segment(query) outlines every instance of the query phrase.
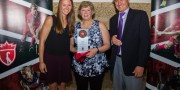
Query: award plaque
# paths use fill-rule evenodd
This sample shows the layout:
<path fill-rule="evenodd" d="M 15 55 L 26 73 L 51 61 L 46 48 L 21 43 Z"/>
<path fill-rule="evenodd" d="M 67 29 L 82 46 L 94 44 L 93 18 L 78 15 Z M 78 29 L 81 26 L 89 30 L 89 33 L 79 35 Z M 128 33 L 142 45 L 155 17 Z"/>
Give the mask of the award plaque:
<path fill-rule="evenodd" d="M 89 39 L 88 34 L 88 29 L 77 29 L 77 35 L 78 33 L 77 40 L 77 52 L 80 53 L 87 52 L 88 48 L 88 37 Z"/>

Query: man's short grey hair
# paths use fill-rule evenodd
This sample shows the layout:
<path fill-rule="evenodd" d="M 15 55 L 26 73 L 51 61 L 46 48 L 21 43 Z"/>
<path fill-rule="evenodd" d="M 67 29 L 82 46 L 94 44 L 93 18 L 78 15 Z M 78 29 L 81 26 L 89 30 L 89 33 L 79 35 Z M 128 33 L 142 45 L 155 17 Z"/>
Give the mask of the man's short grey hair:
<path fill-rule="evenodd" d="M 116 2 L 118 0 L 113 0 L 113 2 Z"/>
<path fill-rule="evenodd" d="M 117 1 L 119 0 L 113 0 L 113 3 Z M 130 0 L 128 0 L 128 1 L 129 1 Z"/>

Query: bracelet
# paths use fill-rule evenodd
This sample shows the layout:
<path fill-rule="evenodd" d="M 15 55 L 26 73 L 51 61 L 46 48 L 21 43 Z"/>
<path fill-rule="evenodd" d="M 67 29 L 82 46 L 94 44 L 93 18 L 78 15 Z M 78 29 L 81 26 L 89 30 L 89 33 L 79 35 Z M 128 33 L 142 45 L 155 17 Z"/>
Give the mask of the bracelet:
<path fill-rule="evenodd" d="M 96 52 L 99 53 L 99 51 L 98 47 L 96 47 L 98 51 Z"/>

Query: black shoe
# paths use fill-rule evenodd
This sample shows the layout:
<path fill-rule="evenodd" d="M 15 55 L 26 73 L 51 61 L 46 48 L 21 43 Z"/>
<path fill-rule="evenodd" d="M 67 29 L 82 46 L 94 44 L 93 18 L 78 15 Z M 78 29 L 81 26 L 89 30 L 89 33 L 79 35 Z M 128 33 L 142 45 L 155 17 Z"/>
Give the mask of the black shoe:
<path fill-rule="evenodd" d="M 29 47 L 29 52 L 33 52 L 34 51 L 34 47 L 32 46 Z"/>
<path fill-rule="evenodd" d="M 154 48 L 153 47 L 152 51 L 157 51 L 158 50 L 157 46 L 158 48 L 159 44 L 156 44 Z"/>
<path fill-rule="evenodd" d="M 19 50 L 19 52 L 24 52 L 24 48 L 23 45 L 20 45 Z"/>
<path fill-rule="evenodd" d="M 180 58 L 180 55 L 175 54 L 173 55 L 177 58 Z"/>

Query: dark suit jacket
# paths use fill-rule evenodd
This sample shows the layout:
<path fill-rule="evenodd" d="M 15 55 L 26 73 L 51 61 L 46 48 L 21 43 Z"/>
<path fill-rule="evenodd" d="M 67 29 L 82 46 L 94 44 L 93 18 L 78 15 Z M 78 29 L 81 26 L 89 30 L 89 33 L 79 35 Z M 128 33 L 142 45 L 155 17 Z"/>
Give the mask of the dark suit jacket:
<path fill-rule="evenodd" d="M 123 44 L 122 44 L 121 48 L 122 54 L 122 60 L 123 68 L 125 75 L 130 76 L 135 75 L 132 73 L 136 66 L 140 66 L 145 67 L 149 56 L 150 48 L 150 30 L 148 17 L 145 11 L 138 10 L 134 10 L 130 8 L 128 13 L 127 18 L 125 23 L 123 35 L 121 40 Z M 113 35 L 117 35 L 118 17 L 119 13 L 116 13 L 110 20 L 110 32 L 111 38 Z M 117 47 L 116 45 L 112 45 L 111 60 L 110 59 L 111 70 L 113 71 L 116 58 L 116 53 Z"/>

